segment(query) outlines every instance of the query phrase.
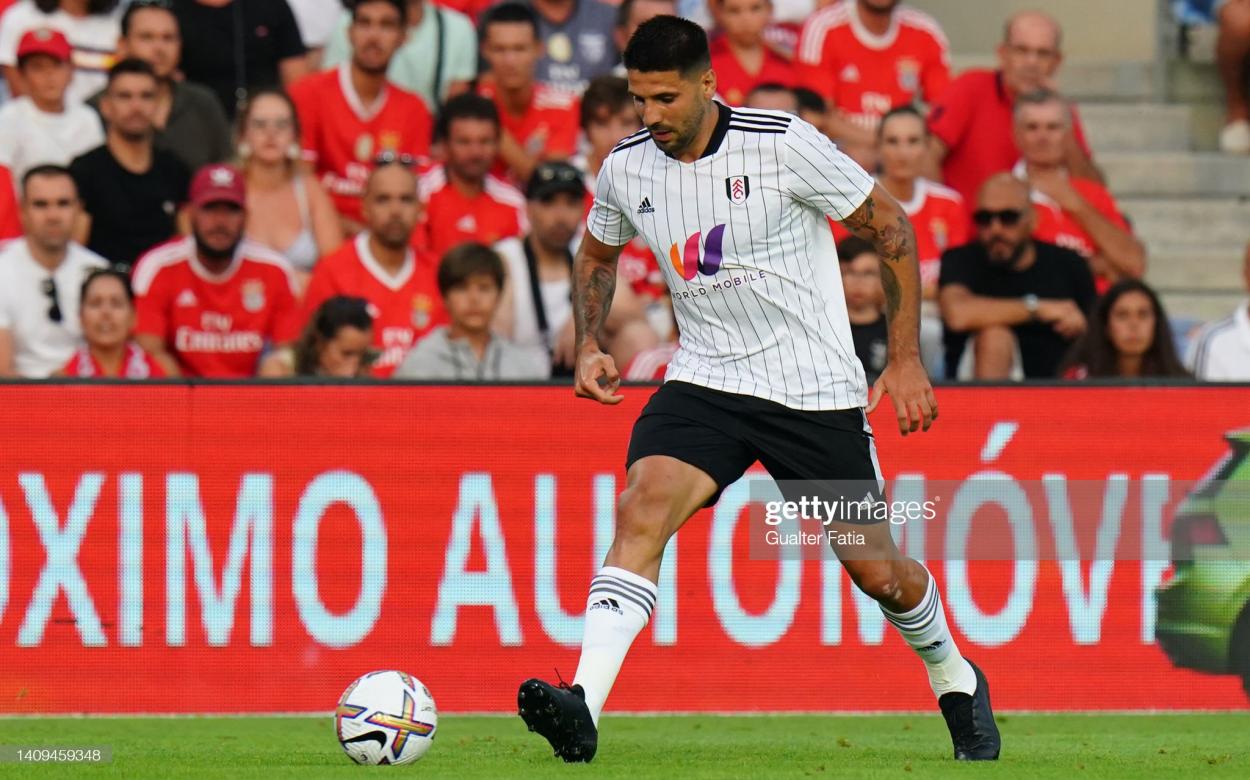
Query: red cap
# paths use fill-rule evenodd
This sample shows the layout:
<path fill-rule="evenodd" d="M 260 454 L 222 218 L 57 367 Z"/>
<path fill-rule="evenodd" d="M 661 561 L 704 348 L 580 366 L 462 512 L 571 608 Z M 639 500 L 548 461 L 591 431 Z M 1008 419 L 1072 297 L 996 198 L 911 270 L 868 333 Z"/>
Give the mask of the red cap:
<path fill-rule="evenodd" d="M 50 56 L 62 62 L 71 62 L 72 48 L 64 34 L 59 31 L 48 28 L 39 28 L 27 31 L 20 39 L 17 49 L 16 56 L 19 62 L 28 56 L 39 54 Z"/>
<path fill-rule="evenodd" d="M 242 174 L 232 166 L 221 164 L 213 164 L 202 167 L 196 174 L 190 184 L 189 199 L 192 205 L 197 207 L 212 203 L 230 203 L 243 208 L 246 204 L 246 193 Z"/>

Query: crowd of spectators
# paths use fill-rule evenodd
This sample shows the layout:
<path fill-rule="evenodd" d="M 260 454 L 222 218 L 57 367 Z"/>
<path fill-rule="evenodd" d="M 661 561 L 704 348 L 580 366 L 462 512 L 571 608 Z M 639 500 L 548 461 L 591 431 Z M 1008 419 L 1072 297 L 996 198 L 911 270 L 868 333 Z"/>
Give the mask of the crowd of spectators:
<path fill-rule="evenodd" d="M 572 262 L 599 168 L 616 142 L 641 128 L 619 55 L 637 25 L 658 14 L 682 14 L 707 26 L 721 101 L 796 114 L 829 135 L 903 204 L 915 227 L 923 288 L 922 355 L 934 377 L 979 379 L 1183 376 L 1250 381 L 1250 305 L 1201 331 L 1181 362 L 1160 298 L 1142 282 L 1147 252 L 1106 187 L 1075 108 L 1057 89 L 1063 33 L 1053 18 L 1031 10 L 1006 19 L 995 67 L 952 74 L 947 41 L 938 20 L 893 0 L 0 0 L 0 60 L 8 92 L 0 106 L 0 259 L 0 376 L 162 377 L 363 376 L 459 381 L 544 379 L 573 370 Z M 628 379 L 661 379 L 678 337 L 661 266 L 638 238 L 624 249 L 604 344 Z M 871 381 L 884 368 L 888 337 L 874 247 L 833 224 L 856 350 Z M 1246 64 L 1246 1 L 1222 4 L 1222 57 Z M 1238 152 L 1246 115 L 1244 78 L 1229 97 L 1225 149 Z"/>

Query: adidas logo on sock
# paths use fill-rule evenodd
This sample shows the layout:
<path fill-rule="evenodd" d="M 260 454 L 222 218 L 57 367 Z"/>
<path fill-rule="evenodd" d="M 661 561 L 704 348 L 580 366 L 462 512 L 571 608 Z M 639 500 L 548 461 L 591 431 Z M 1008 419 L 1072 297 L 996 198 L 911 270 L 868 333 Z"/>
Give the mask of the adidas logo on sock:
<path fill-rule="evenodd" d="M 637 214 L 652 214 L 656 211 L 651 204 L 649 197 L 644 197 L 641 202 L 637 210 Z"/>
<path fill-rule="evenodd" d="M 608 609 L 620 614 L 623 614 L 618 601 L 612 598 L 603 598 L 590 606 L 589 609 Z"/>

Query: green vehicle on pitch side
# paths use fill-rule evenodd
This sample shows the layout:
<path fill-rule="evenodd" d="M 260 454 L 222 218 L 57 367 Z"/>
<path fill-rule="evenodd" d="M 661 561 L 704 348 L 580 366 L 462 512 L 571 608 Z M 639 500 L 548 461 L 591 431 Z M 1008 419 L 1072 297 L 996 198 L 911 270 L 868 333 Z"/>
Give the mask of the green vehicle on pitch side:
<path fill-rule="evenodd" d="M 1156 638 L 1173 665 L 1210 673 L 1240 675 L 1246 693 L 1250 697 L 1250 428 L 1225 434 L 1231 449 L 1181 502 L 1176 511 L 1171 530 L 1171 558 L 1175 574 L 1156 590 L 1157 605 Z"/>

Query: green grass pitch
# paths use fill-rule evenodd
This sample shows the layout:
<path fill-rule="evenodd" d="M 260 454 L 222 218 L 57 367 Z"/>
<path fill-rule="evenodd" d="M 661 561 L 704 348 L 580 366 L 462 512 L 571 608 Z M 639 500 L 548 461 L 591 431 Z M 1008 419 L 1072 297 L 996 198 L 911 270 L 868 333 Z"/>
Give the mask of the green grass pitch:
<path fill-rule="evenodd" d="M 426 776 L 456 778 L 645 778 L 900 777 L 1100 778 L 1105 777 L 1250 777 L 1250 713 L 1160 715 L 999 715 L 1005 750 L 998 764 L 964 765 L 951 761 L 948 737 L 939 715 L 793 716 L 609 716 L 604 719 L 599 754 L 592 765 L 567 766 L 552 757 L 545 743 L 514 717 L 443 716 L 433 748 L 421 762 L 405 767 L 359 767 L 351 763 L 335 742 L 331 717 L 95 718 L 0 719 L 0 745 L 110 745 L 114 755 L 110 765 L 33 767 L 0 764 L 0 776 L 70 776 L 144 778 L 289 778 Z"/>

